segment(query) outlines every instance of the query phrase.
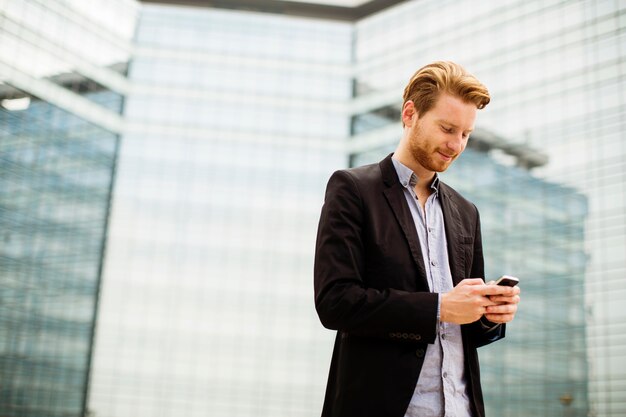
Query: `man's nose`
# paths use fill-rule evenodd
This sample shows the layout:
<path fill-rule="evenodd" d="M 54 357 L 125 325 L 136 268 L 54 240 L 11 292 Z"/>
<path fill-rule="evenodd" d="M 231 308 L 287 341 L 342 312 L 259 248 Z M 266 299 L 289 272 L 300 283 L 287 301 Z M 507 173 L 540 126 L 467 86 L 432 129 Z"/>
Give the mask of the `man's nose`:
<path fill-rule="evenodd" d="M 455 137 L 454 138 L 450 138 L 447 143 L 447 147 L 452 151 L 455 153 L 460 153 L 463 149 L 463 143 L 464 141 L 462 133 L 458 135 L 453 136 Z"/>

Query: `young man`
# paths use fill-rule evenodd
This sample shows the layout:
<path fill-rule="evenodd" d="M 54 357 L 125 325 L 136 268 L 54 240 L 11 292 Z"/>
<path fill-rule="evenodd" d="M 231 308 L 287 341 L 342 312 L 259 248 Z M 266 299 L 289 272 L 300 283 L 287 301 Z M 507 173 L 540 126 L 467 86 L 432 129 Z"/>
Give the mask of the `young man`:
<path fill-rule="evenodd" d="M 337 331 L 323 412 L 323 417 L 375 417 L 484 416 L 484 408 L 479 376 L 477 348 L 504 337 L 505 324 L 514 318 L 519 300 L 519 289 L 485 284 L 479 214 L 476 207 L 440 180 L 437 173 L 445 171 L 464 150 L 474 126 L 477 110 L 485 107 L 490 99 L 487 89 L 460 66 L 451 62 L 436 62 L 417 70 L 405 89 L 402 111 L 403 135 L 395 151 L 379 163 L 335 172 L 329 180 L 318 231 L 315 260 L 315 300 L 317 312 L 324 326 Z"/>

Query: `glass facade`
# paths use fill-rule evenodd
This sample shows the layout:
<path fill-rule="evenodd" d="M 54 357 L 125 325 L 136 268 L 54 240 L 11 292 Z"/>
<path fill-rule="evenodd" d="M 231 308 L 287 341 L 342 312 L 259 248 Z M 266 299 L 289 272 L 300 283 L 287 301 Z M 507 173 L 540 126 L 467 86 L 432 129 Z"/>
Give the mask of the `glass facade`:
<path fill-rule="evenodd" d="M 95 320 L 109 209 L 119 137 L 123 92 L 118 84 L 128 60 L 128 37 L 120 33 L 125 21 L 132 21 L 136 3 L 120 1 L 103 4 L 98 13 L 61 1 L 2 1 L 0 5 L 0 164 L 0 388 L 0 415 L 9 417 L 62 416 L 84 416 L 86 404 Z M 106 29 L 104 18 L 114 12 L 124 15 L 117 26 Z"/>
<path fill-rule="evenodd" d="M 118 139 L 116 134 L 89 123 L 58 107 L 33 97 L 27 110 L 15 111 L 0 110 L 0 165 L 0 223 L 3 239 L 0 255 L 0 281 L 2 288 L 0 299 L 0 413 L 4 416 L 82 416 L 91 350 L 91 344 L 113 170 Z"/>
<path fill-rule="evenodd" d="M 396 142 L 399 132 L 394 118 L 381 119 L 392 106 L 398 114 L 402 88 L 415 69 L 435 59 L 449 59 L 463 64 L 489 87 L 493 101 L 477 119 L 491 158 L 502 163 L 535 166 L 533 176 L 564 187 L 553 190 L 547 183 L 534 190 L 515 181 L 502 190 L 523 196 L 523 208 L 536 198 L 529 196 L 543 189 L 535 222 L 546 221 L 540 228 L 500 228 L 486 243 L 490 252 L 505 244 L 522 251 L 524 269 L 520 273 L 524 296 L 518 323 L 513 324 L 505 342 L 483 349 L 482 360 L 488 370 L 495 355 L 512 373 L 522 362 L 527 372 L 541 371 L 545 382 L 537 384 L 528 374 L 497 376 L 490 371 L 484 376 L 487 405 L 493 415 L 576 415 L 625 416 L 626 412 L 626 346 L 624 342 L 626 311 L 621 307 L 626 298 L 626 286 L 621 278 L 626 271 L 626 153 L 625 143 L 626 51 L 626 3 L 618 1 L 531 1 L 479 2 L 461 1 L 409 1 L 356 23 L 355 106 L 353 125 L 359 127 L 351 139 L 350 150 L 355 156 Z M 479 204 L 486 227 L 500 220 L 492 203 Z M 491 264 L 489 271 L 495 275 L 504 269 L 521 267 L 492 252 L 500 266 Z M 588 395 L 575 383 L 588 374 Z M 581 217 L 580 195 L 587 199 L 586 218 Z M 547 157 L 548 163 L 535 163 L 537 150 Z M 580 357 L 586 345 L 587 371 Z M 534 336 L 523 343 L 518 337 L 523 334 Z M 456 185 L 466 194 L 465 181 Z M 584 247 L 579 242 L 584 224 Z M 463 162 L 449 172 L 453 176 Z"/>
<path fill-rule="evenodd" d="M 309 416 L 320 411 L 333 335 L 318 324 L 312 300 L 312 256 L 318 218 L 326 181 L 332 170 L 347 164 L 342 146 L 350 128 L 346 108 L 352 94 L 349 73 L 352 27 L 346 23 L 200 8 L 145 5 L 138 24 L 136 52 L 128 75 L 133 87 L 127 98 L 124 115 L 129 128 L 122 138 L 103 281 L 89 409 L 97 416 L 117 417 L 188 416 Z"/>

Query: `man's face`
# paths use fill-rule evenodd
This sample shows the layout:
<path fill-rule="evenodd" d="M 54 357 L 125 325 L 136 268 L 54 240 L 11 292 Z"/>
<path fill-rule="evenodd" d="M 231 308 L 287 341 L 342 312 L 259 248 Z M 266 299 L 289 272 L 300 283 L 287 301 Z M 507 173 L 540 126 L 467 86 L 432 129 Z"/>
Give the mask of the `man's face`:
<path fill-rule="evenodd" d="M 474 104 L 464 102 L 459 98 L 446 94 L 442 94 L 431 109 L 422 115 L 414 113 L 411 119 L 412 125 L 408 126 L 409 132 L 409 151 L 417 163 L 430 172 L 444 172 L 451 164 L 465 149 L 470 134 L 474 127 L 477 109 Z"/>

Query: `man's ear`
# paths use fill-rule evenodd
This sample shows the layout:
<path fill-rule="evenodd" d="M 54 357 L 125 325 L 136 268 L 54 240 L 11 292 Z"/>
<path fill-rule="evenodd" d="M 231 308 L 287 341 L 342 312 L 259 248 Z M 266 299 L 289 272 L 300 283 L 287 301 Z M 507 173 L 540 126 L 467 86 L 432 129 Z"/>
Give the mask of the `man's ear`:
<path fill-rule="evenodd" d="M 401 116 L 404 126 L 409 127 L 413 125 L 415 119 L 413 115 L 416 115 L 416 111 L 413 100 L 409 100 L 404 103 Z"/>

